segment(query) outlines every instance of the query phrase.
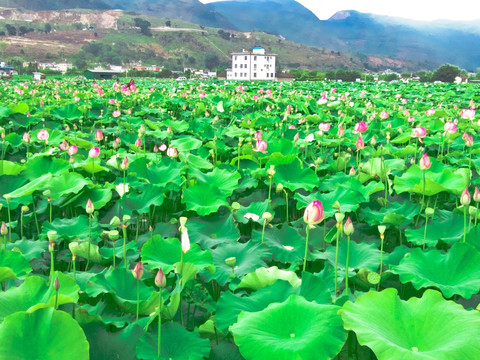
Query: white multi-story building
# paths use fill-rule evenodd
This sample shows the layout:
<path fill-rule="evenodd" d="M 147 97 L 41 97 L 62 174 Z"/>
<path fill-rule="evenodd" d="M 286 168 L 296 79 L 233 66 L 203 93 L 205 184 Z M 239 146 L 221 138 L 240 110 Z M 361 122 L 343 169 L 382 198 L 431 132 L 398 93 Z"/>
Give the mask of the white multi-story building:
<path fill-rule="evenodd" d="M 247 51 L 232 53 L 232 68 L 226 70 L 227 80 L 276 80 L 276 54 L 266 53 L 264 48 L 255 46 L 251 52 Z"/>

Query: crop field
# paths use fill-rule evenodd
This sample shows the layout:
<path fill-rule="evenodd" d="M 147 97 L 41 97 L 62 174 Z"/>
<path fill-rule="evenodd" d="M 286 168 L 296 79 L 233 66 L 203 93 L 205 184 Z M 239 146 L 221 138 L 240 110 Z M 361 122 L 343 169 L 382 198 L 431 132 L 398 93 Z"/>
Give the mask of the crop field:
<path fill-rule="evenodd" d="M 0 360 L 168 359 L 257 360 L 480 359 L 480 223 L 479 218 L 480 116 L 475 109 L 480 100 L 480 88 L 477 84 L 369 83 L 326 82 L 298 83 L 260 82 L 189 82 L 138 80 L 136 86 L 113 86 L 113 81 L 48 80 L 6 81 L 0 83 Z"/>

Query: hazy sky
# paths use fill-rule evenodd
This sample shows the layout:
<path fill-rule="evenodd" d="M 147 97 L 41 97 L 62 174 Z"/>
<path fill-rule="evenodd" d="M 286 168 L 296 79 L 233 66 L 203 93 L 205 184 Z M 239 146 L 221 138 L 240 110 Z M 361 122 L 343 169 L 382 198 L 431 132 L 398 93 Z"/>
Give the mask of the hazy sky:
<path fill-rule="evenodd" d="M 433 20 L 437 19 L 460 20 L 475 20 L 480 18 L 480 2 L 473 0 L 458 0 L 452 1 L 442 0 L 438 1 L 422 0 L 403 0 L 399 1 L 375 0 L 296 0 L 300 3 L 311 10 L 315 15 L 321 19 L 327 19 L 339 10 L 356 10 L 361 12 L 400 17 L 418 20 Z M 201 2 L 206 3 L 214 2 L 223 0 L 200 0 Z"/>

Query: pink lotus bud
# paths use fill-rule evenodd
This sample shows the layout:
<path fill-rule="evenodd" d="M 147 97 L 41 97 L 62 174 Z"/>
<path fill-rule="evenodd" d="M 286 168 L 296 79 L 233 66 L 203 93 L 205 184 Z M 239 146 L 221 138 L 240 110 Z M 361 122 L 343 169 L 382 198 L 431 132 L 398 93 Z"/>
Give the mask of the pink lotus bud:
<path fill-rule="evenodd" d="M 365 146 L 364 141 L 361 134 L 360 134 L 357 140 L 356 145 L 357 150 L 360 150 L 364 148 Z"/>
<path fill-rule="evenodd" d="M 91 200 L 89 198 L 86 205 L 86 213 L 90 215 L 91 214 L 93 214 L 94 210 L 94 206 Z"/>
<path fill-rule="evenodd" d="M 431 115 L 435 114 L 435 109 L 434 110 L 433 108 L 428 110 L 424 113 L 428 116 L 432 116 Z"/>
<path fill-rule="evenodd" d="M 165 274 L 162 269 L 163 268 L 160 268 L 157 273 L 156 277 L 155 278 L 155 285 L 160 288 L 165 288 L 166 286 L 166 278 Z"/>
<path fill-rule="evenodd" d="M 56 277 L 54 281 L 54 288 L 57 292 L 59 290 L 60 286 L 58 277 Z"/>
<path fill-rule="evenodd" d="M 100 129 L 96 131 L 95 135 L 95 139 L 98 141 L 99 141 L 103 140 L 104 136 L 102 131 Z"/>
<path fill-rule="evenodd" d="M 62 141 L 64 142 L 61 142 L 59 146 L 62 151 L 67 151 L 69 148 L 68 144 L 66 140 Z"/>
<path fill-rule="evenodd" d="M 415 119 L 413 116 L 409 116 L 408 121 L 408 122 L 413 123 Z"/>
<path fill-rule="evenodd" d="M 425 138 L 426 136 L 426 129 L 423 127 L 416 127 L 412 130 L 413 132 L 412 136 L 418 138 Z"/>
<path fill-rule="evenodd" d="M 468 206 L 470 204 L 471 200 L 471 196 L 468 190 L 468 188 L 465 188 L 461 195 L 460 202 L 463 206 Z"/>
<path fill-rule="evenodd" d="M 139 138 L 140 137 L 144 135 L 145 135 L 146 131 L 146 130 L 143 124 L 142 123 L 138 131 Z"/>
<path fill-rule="evenodd" d="M 7 227 L 5 222 L 3 221 L 0 228 L 0 234 L 4 236 L 8 234 L 8 227 Z"/>
<path fill-rule="evenodd" d="M 166 131 L 168 135 L 169 135 L 173 133 L 171 126 L 168 126 Z"/>
<path fill-rule="evenodd" d="M 480 191 L 477 186 L 476 188 L 475 186 L 475 189 L 473 197 L 474 201 L 478 203 L 479 201 L 480 203 Z"/>
<path fill-rule="evenodd" d="M 183 253 L 185 253 L 190 250 L 190 241 L 186 227 L 182 232 L 181 237 L 181 246 Z"/>
<path fill-rule="evenodd" d="M 124 171 L 128 169 L 129 165 L 129 161 L 127 156 L 125 156 L 120 166 L 121 170 L 125 170 Z"/>
<path fill-rule="evenodd" d="M 432 164 L 428 155 L 426 153 L 424 154 L 423 154 L 419 162 L 419 166 L 421 170 L 426 170 L 430 168 Z"/>
<path fill-rule="evenodd" d="M 69 160 L 70 164 L 74 164 L 75 160 L 73 157 L 74 156 L 70 156 Z"/>
<path fill-rule="evenodd" d="M 132 269 L 132 273 L 135 279 L 139 280 L 142 278 L 144 270 L 143 267 L 142 263 L 139 260 L 136 265 L 134 269 L 133 271 Z"/>
<path fill-rule="evenodd" d="M 385 119 L 389 118 L 389 115 L 387 111 L 382 111 L 380 114 L 380 118 L 383 119 Z"/>
<path fill-rule="evenodd" d="M 100 149 L 98 147 L 94 147 L 90 149 L 89 153 L 89 157 L 93 158 L 97 158 L 98 157 L 100 153 Z"/>
<path fill-rule="evenodd" d="M 165 144 L 161 144 L 159 148 L 159 150 L 163 152 L 163 151 L 167 150 L 167 146 Z"/>
<path fill-rule="evenodd" d="M 262 139 L 262 135 L 261 133 L 257 131 L 254 136 L 254 139 L 257 141 L 261 141 Z"/>
<path fill-rule="evenodd" d="M 115 104 L 115 99 L 109 99 L 109 104 L 111 105 Z"/>
<path fill-rule="evenodd" d="M 158 149 L 157 145 L 154 145 L 153 150 L 154 153 L 158 153 L 159 151 L 159 147 Z"/>
<path fill-rule="evenodd" d="M 77 145 L 71 145 L 69 149 L 68 150 L 69 155 L 71 155 L 71 156 L 77 153 L 78 152 L 78 148 Z"/>
<path fill-rule="evenodd" d="M 299 139 L 299 134 L 298 131 L 294 137 L 294 141 L 298 141 Z"/>
<path fill-rule="evenodd" d="M 327 122 L 323 122 L 319 124 L 319 130 L 322 132 L 328 132 L 330 128 L 330 124 L 326 123 Z"/>
<path fill-rule="evenodd" d="M 348 217 L 347 221 L 345 223 L 344 227 L 344 231 L 345 235 L 349 236 L 353 234 L 354 230 L 354 227 L 350 217 Z"/>
<path fill-rule="evenodd" d="M 370 144 L 373 146 L 377 145 L 376 144 L 376 140 L 375 136 L 373 136 L 370 141 Z"/>
<path fill-rule="evenodd" d="M 38 139 L 43 141 L 47 141 L 49 137 L 49 134 L 47 130 L 41 129 L 43 130 L 41 130 L 37 133 L 37 137 Z"/>
<path fill-rule="evenodd" d="M 352 166 L 349 172 L 349 176 L 355 176 L 356 172 L 355 168 Z"/>
<path fill-rule="evenodd" d="M 141 148 L 142 144 L 142 142 L 141 138 L 137 138 L 136 142 L 135 140 L 135 145 L 139 148 Z"/>
<path fill-rule="evenodd" d="M 294 124 L 290 124 L 288 128 L 289 129 L 296 129 L 296 128 Z"/>
<path fill-rule="evenodd" d="M 366 123 L 367 122 L 360 122 L 356 124 L 354 128 L 354 133 L 362 133 L 366 131 L 367 131 L 368 127 Z"/>
<path fill-rule="evenodd" d="M 343 137 L 345 133 L 344 132 L 343 126 L 342 123 L 340 123 L 338 128 L 337 135 L 339 138 Z"/>
<path fill-rule="evenodd" d="M 445 123 L 444 127 L 445 133 L 450 133 L 452 134 L 456 132 L 457 130 L 457 126 L 455 122 L 448 121 L 450 122 Z"/>
<path fill-rule="evenodd" d="M 115 110 L 112 112 L 112 116 L 115 117 L 115 118 L 120 116 L 121 114 L 121 112 L 119 110 Z"/>
<path fill-rule="evenodd" d="M 256 142 L 256 148 L 252 150 L 259 152 L 266 153 L 267 146 L 267 142 L 265 140 L 261 140 Z"/>
<path fill-rule="evenodd" d="M 175 158 L 178 157 L 178 150 L 175 148 L 169 147 L 166 152 L 167 156 L 171 158 Z"/>
<path fill-rule="evenodd" d="M 28 133 L 29 132 L 24 132 L 23 137 L 23 141 L 29 143 L 30 141 L 30 137 Z"/>
<path fill-rule="evenodd" d="M 306 208 L 304 214 L 304 221 L 309 225 L 314 225 L 319 223 L 322 222 L 325 217 L 324 213 L 323 212 L 323 206 L 321 201 L 315 200 L 314 199 Z"/>

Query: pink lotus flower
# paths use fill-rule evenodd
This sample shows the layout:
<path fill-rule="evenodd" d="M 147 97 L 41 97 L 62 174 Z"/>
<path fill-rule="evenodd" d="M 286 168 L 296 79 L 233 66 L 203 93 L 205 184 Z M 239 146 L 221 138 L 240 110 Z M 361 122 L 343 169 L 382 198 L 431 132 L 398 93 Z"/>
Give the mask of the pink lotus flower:
<path fill-rule="evenodd" d="M 165 144 L 161 144 L 159 148 L 159 150 L 163 152 L 163 151 L 167 150 L 167 146 Z"/>
<path fill-rule="evenodd" d="M 115 99 L 109 99 L 109 103 L 110 105 L 114 105 L 115 103 Z"/>
<path fill-rule="evenodd" d="M 3 221 L 0 228 L 0 234 L 4 236 L 8 234 L 8 229 L 5 222 Z"/>
<path fill-rule="evenodd" d="M 89 157 L 93 158 L 97 158 L 98 157 L 100 153 L 100 149 L 98 147 L 94 147 L 90 149 L 89 153 Z"/>
<path fill-rule="evenodd" d="M 289 129 L 296 129 L 296 128 L 294 124 L 290 124 L 288 128 Z"/>
<path fill-rule="evenodd" d="M 321 201 L 315 200 L 314 200 L 307 206 L 304 212 L 304 222 L 311 226 L 315 225 L 321 222 L 322 222 L 325 217 L 325 215 L 323 211 L 323 206 Z"/>
<path fill-rule="evenodd" d="M 142 142 L 141 138 L 137 138 L 136 142 L 135 140 L 135 145 L 139 148 L 141 148 L 142 144 Z"/>
<path fill-rule="evenodd" d="M 350 217 L 348 217 L 345 223 L 344 227 L 344 231 L 345 235 L 350 236 L 353 234 L 354 230 L 353 224 Z"/>
<path fill-rule="evenodd" d="M 162 269 L 160 267 L 155 277 L 155 279 L 154 281 L 156 286 L 160 288 L 165 288 L 166 286 L 166 278 L 165 274 Z"/>
<path fill-rule="evenodd" d="M 480 190 L 477 188 L 479 187 L 475 187 L 473 198 L 474 201 L 478 203 L 479 201 L 480 203 Z"/>
<path fill-rule="evenodd" d="M 37 137 L 39 140 L 47 142 L 49 137 L 49 134 L 47 130 L 42 129 L 37 133 Z"/>
<path fill-rule="evenodd" d="M 361 134 L 360 134 L 357 140 L 356 145 L 357 150 L 365 149 L 364 148 L 365 146 L 364 141 Z"/>
<path fill-rule="evenodd" d="M 470 205 L 471 200 L 471 196 L 468 190 L 468 188 L 465 188 L 461 195 L 460 202 L 463 206 L 467 206 Z"/>
<path fill-rule="evenodd" d="M 67 151 L 69 149 L 68 142 L 65 140 L 64 140 L 60 143 L 59 148 L 63 151 Z"/>
<path fill-rule="evenodd" d="M 435 109 L 431 108 L 433 109 L 426 110 L 425 113 L 427 116 L 431 116 L 431 115 L 435 114 Z"/>
<path fill-rule="evenodd" d="M 330 124 L 326 123 L 327 122 L 323 122 L 319 124 L 319 130 L 322 132 L 328 132 L 330 128 Z"/>
<path fill-rule="evenodd" d="M 419 162 L 419 166 L 421 170 L 426 170 L 430 168 L 432 164 L 428 155 L 426 153 L 424 154 L 423 154 Z"/>
<path fill-rule="evenodd" d="M 142 278 L 144 270 L 142 263 L 139 260 L 136 265 L 134 269 L 133 271 L 132 269 L 132 273 L 135 279 L 139 280 Z"/>
<path fill-rule="evenodd" d="M 464 119 L 473 120 L 475 116 L 475 109 L 463 109 L 460 114 L 461 118 Z"/>
<path fill-rule="evenodd" d="M 462 135 L 462 139 L 465 141 L 465 145 L 468 147 L 472 147 L 473 145 L 473 137 L 469 135 L 465 132 L 463 136 Z"/>
<path fill-rule="evenodd" d="M 381 112 L 379 117 L 382 119 L 386 119 L 389 118 L 389 115 L 387 111 L 383 111 Z"/>
<path fill-rule="evenodd" d="M 411 123 L 413 123 L 415 119 L 413 116 L 409 116 L 408 118 L 408 122 Z"/>
<path fill-rule="evenodd" d="M 366 122 L 360 122 L 355 125 L 353 133 L 362 133 L 368 130 L 368 126 L 367 126 Z"/>
<path fill-rule="evenodd" d="M 413 133 L 412 136 L 416 138 L 420 138 L 421 139 L 426 137 L 426 129 L 423 127 L 417 127 L 413 129 L 412 128 Z"/>
<path fill-rule="evenodd" d="M 29 132 L 24 132 L 23 137 L 23 141 L 29 143 L 30 141 L 30 137 L 28 133 Z"/>
<path fill-rule="evenodd" d="M 112 112 L 112 116 L 115 117 L 115 118 L 120 116 L 121 114 L 121 112 L 119 110 L 115 110 Z"/>
<path fill-rule="evenodd" d="M 166 152 L 167 156 L 171 158 L 175 158 L 178 157 L 178 152 L 177 148 L 169 147 Z"/>
<path fill-rule="evenodd" d="M 68 150 L 69 155 L 71 156 L 77 153 L 78 152 L 78 148 L 77 145 L 71 145 Z"/>
<path fill-rule="evenodd" d="M 121 170 L 125 170 L 124 171 L 128 169 L 129 165 L 129 161 L 127 156 L 125 156 L 121 164 L 120 165 Z"/>
<path fill-rule="evenodd" d="M 87 200 L 86 209 L 86 213 L 90 215 L 91 214 L 94 212 L 94 206 L 91 200 L 89 199 Z"/>
<path fill-rule="evenodd" d="M 266 153 L 267 146 L 267 142 L 264 140 L 260 140 L 256 142 L 256 148 L 252 150 L 258 152 Z"/>
<path fill-rule="evenodd" d="M 444 136 L 446 133 L 453 134 L 457 131 L 457 126 L 455 122 L 454 122 L 449 121 L 445 123 L 444 128 L 445 132 L 444 133 Z"/>
<path fill-rule="evenodd" d="M 252 100 L 256 101 L 260 98 L 259 97 L 258 95 L 254 95 L 252 98 Z"/>
<path fill-rule="evenodd" d="M 98 141 L 99 141 L 103 140 L 104 136 L 102 131 L 100 129 L 96 131 L 95 135 L 95 139 Z"/>
<path fill-rule="evenodd" d="M 354 167 L 352 166 L 349 172 L 349 176 L 354 176 L 356 173 L 356 171 Z"/>
<path fill-rule="evenodd" d="M 338 128 L 337 135 L 339 138 L 343 137 L 345 133 L 344 132 L 343 126 L 342 123 L 340 123 Z"/>
<path fill-rule="evenodd" d="M 263 140 L 262 139 L 262 133 L 257 131 L 254 135 L 254 140 L 259 141 Z"/>

